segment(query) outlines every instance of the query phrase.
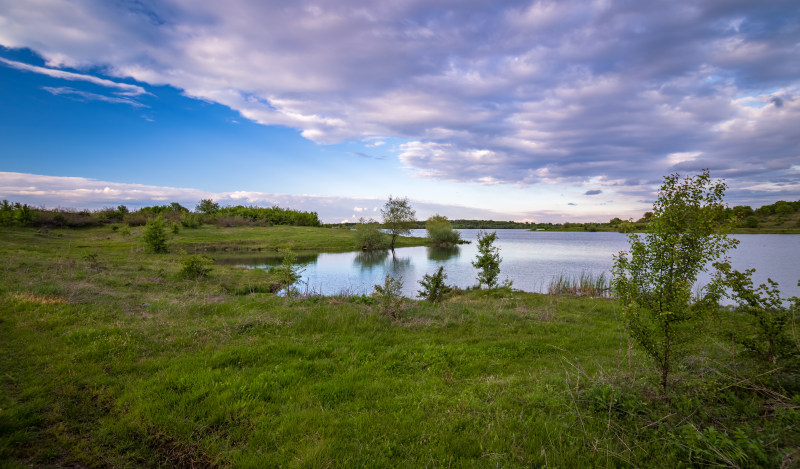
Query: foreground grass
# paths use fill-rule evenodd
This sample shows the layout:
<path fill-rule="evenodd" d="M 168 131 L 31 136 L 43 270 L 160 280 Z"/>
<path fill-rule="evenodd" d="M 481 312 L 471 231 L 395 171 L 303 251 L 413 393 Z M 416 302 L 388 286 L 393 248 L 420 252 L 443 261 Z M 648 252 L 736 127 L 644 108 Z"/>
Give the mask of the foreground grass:
<path fill-rule="evenodd" d="M 611 300 L 539 295 L 508 291 L 462 292 L 440 305 L 406 300 L 399 321 L 386 318 L 370 297 L 286 299 L 261 292 L 266 273 L 217 265 L 208 279 L 190 280 L 179 277 L 181 254 L 158 255 L 143 253 L 136 230 L 130 237 L 99 229 L 43 233 L 27 230 L 0 231 L 0 460 L 5 466 L 229 467 L 456 467 L 605 466 L 675 467 L 683 465 L 776 466 L 798 460 L 799 393 L 747 389 L 725 376 L 727 343 L 714 348 L 698 347 L 697 353 L 682 363 L 677 395 L 668 406 L 654 390 L 654 377 L 634 349 L 630 351 Z M 187 251 L 214 241 L 273 249 L 283 242 L 300 251 L 338 243 L 323 239 L 336 230 L 288 228 L 214 230 L 181 232 L 172 242 Z"/>

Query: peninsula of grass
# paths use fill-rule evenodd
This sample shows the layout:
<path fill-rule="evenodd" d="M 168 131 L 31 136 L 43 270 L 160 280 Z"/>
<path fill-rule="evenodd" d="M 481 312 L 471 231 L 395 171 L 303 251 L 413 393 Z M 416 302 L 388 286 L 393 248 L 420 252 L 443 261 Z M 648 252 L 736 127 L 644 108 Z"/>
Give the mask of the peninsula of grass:
<path fill-rule="evenodd" d="M 404 299 L 395 320 L 384 315 L 377 300 L 364 296 L 286 298 L 263 292 L 268 273 L 229 265 L 214 265 L 206 277 L 188 278 L 181 273 L 183 257 L 195 253 L 265 252 L 289 248 L 298 252 L 352 249 L 348 230 L 290 227 L 187 228 L 170 238 L 168 255 L 145 252 L 138 227 L 125 234 L 108 227 L 43 231 L 27 228 L 3 228 L 0 240 L 0 467 L 674 467 L 704 465 L 739 467 L 791 467 L 800 461 L 800 391 L 796 375 L 784 375 L 778 383 L 757 380 L 762 370 L 731 344 L 726 332 L 744 318 L 728 311 L 693 346 L 693 353 L 679 364 L 669 403 L 659 393 L 658 378 L 639 351 L 630 347 L 613 299 L 531 294 L 508 289 L 459 291 L 438 304 Z"/>

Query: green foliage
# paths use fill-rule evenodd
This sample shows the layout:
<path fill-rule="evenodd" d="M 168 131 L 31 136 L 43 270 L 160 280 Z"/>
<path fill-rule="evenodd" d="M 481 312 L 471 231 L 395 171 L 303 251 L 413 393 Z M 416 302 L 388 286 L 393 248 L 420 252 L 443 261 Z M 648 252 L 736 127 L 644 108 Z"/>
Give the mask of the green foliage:
<path fill-rule="evenodd" d="M 432 275 L 426 274 L 423 277 L 419 282 L 422 288 L 418 293 L 419 297 L 420 297 L 434 303 L 441 301 L 445 295 L 446 295 L 453 289 L 445 283 L 447 276 L 444 272 L 444 267 L 440 266 L 436 273 Z"/>
<path fill-rule="evenodd" d="M 460 233 L 454 230 L 450 221 L 446 217 L 437 214 L 429 218 L 426 222 L 426 228 L 428 236 L 433 242 L 434 245 L 441 247 L 448 247 L 461 243 Z"/>
<path fill-rule="evenodd" d="M 407 198 L 392 198 L 391 195 L 381 210 L 383 221 L 383 227 L 388 230 L 391 237 L 390 248 L 394 250 L 396 240 L 399 235 L 406 235 L 410 234 L 410 230 L 416 225 L 415 216 L 415 212 L 411 207 Z"/>
<path fill-rule="evenodd" d="M 478 253 L 475 260 L 472 263 L 473 267 L 479 269 L 478 276 L 478 280 L 479 286 L 485 286 L 490 289 L 497 286 L 498 279 L 500 272 L 500 264 L 502 260 L 499 253 L 499 248 L 493 245 L 497 237 L 496 232 L 488 233 L 480 230 L 477 237 L 478 245 Z"/>
<path fill-rule="evenodd" d="M 355 225 L 354 234 L 356 248 L 366 251 L 383 250 L 389 248 L 389 241 L 386 234 L 380 231 L 378 223 L 371 219 L 367 220 L 362 217 L 357 225 Z"/>
<path fill-rule="evenodd" d="M 182 266 L 179 275 L 184 278 L 195 279 L 206 278 L 212 270 L 213 260 L 205 256 L 199 255 L 188 255 L 180 260 Z"/>
<path fill-rule="evenodd" d="M 214 213 L 220 209 L 219 204 L 215 202 L 211 199 L 202 199 L 196 206 L 195 210 L 202 213 L 209 214 Z"/>
<path fill-rule="evenodd" d="M 744 272 L 732 269 L 727 265 L 720 265 L 720 275 L 722 279 L 732 292 L 734 299 L 738 302 L 740 311 L 747 313 L 752 319 L 751 330 L 742 334 L 740 328 L 737 332 L 743 345 L 755 353 L 768 363 L 776 366 L 780 360 L 796 356 L 800 347 L 796 340 L 789 335 L 787 328 L 791 323 L 795 311 L 800 310 L 800 298 L 795 297 L 788 299 L 781 298 L 778 284 L 770 279 L 756 288 L 751 277 L 755 269 L 749 269 Z"/>
<path fill-rule="evenodd" d="M 678 174 L 665 176 L 644 236 L 629 234 L 630 256 L 622 251 L 616 258 L 613 270 L 613 288 L 616 296 L 622 304 L 626 325 L 633 339 L 660 368 L 662 389 L 668 391 L 668 377 L 677 355 L 684 351 L 680 345 L 700 317 L 717 307 L 722 288 L 718 279 L 712 281 L 697 298 L 693 297 L 693 288 L 700 273 L 705 271 L 710 262 L 716 261 L 738 243 L 721 232 L 720 215 L 724 210 L 723 199 L 726 186 L 723 182 L 713 182 L 707 170 L 698 175 L 681 180 Z"/>
<path fill-rule="evenodd" d="M 147 250 L 154 253 L 164 253 L 168 252 L 167 237 L 165 222 L 162 216 L 159 215 L 155 218 L 148 221 L 146 224 L 143 234 L 143 241 L 145 244 Z"/>
<path fill-rule="evenodd" d="M 203 223 L 203 220 L 201 215 L 197 213 L 187 212 L 181 214 L 180 223 L 183 227 L 192 229 L 196 229 L 201 227 Z"/>
<path fill-rule="evenodd" d="M 380 304 L 381 312 L 387 316 L 396 319 L 400 317 L 400 308 L 403 299 L 402 295 L 403 281 L 401 276 L 395 278 L 387 273 L 383 285 L 374 285 L 373 297 L 377 298 Z"/>
<path fill-rule="evenodd" d="M 216 220 L 223 220 L 226 218 L 238 218 L 252 224 L 265 226 L 270 225 L 313 226 L 321 226 L 318 216 L 316 212 L 307 212 L 282 208 L 276 206 L 267 208 L 252 206 L 234 206 L 218 208 L 213 212 Z"/>
<path fill-rule="evenodd" d="M 283 255 L 282 263 L 278 266 L 273 267 L 269 269 L 270 275 L 277 279 L 286 296 L 291 298 L 297 295 L 297 291 L 295 287 L 296 283 L 300 281 L 304 269 L 298 265 L 296 255 L 289 249 L 282 249 L 281 252 Z"/>

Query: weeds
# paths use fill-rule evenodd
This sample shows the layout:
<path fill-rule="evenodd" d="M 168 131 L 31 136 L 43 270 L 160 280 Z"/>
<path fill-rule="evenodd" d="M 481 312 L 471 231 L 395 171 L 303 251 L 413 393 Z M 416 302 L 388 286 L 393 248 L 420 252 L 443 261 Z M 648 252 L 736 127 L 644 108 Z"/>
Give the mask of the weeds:
<path fill-rule="evenodd" d="M 610 297 L 610 282 L 605 272 L 598 275 L 588 272 L 582 272 L 576 277 L 567 275 L 562 273 L 557 276 L 552 278 L 548 286 L 548 294 L 553 295 L 571 295 L 593 297 Z"/>

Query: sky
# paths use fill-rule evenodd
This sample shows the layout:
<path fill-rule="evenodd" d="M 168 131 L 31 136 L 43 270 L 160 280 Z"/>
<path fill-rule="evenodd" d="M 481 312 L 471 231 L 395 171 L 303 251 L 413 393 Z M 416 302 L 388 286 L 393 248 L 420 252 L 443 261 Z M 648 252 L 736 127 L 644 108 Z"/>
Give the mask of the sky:
<path fill-rule="evenodd" d="M 420 220 L 437 213 L 448 217 L 542 222 L 607 221 L 614 217 L 637 219 L 650 208 L 665 174 L 692 175 L 707 167 L 713 177 L 726 179 L 728 204 L 759 206 L 781 200 L 800 200 L 800 4 L 795 0 L 544 1 L 410 0 L 355 1 L 201 0 L 0 0 L 0 198 L 49 208 L 96 209 L 123 204 L 131 208 L 177 202 L 191 209 L 205 197 L 226 205 L 276 206 L 317 212 L 324 222 L 356 221 L 359 217 L 380 218 L 380 208 L 389 197 L 408 197 Z"/>

